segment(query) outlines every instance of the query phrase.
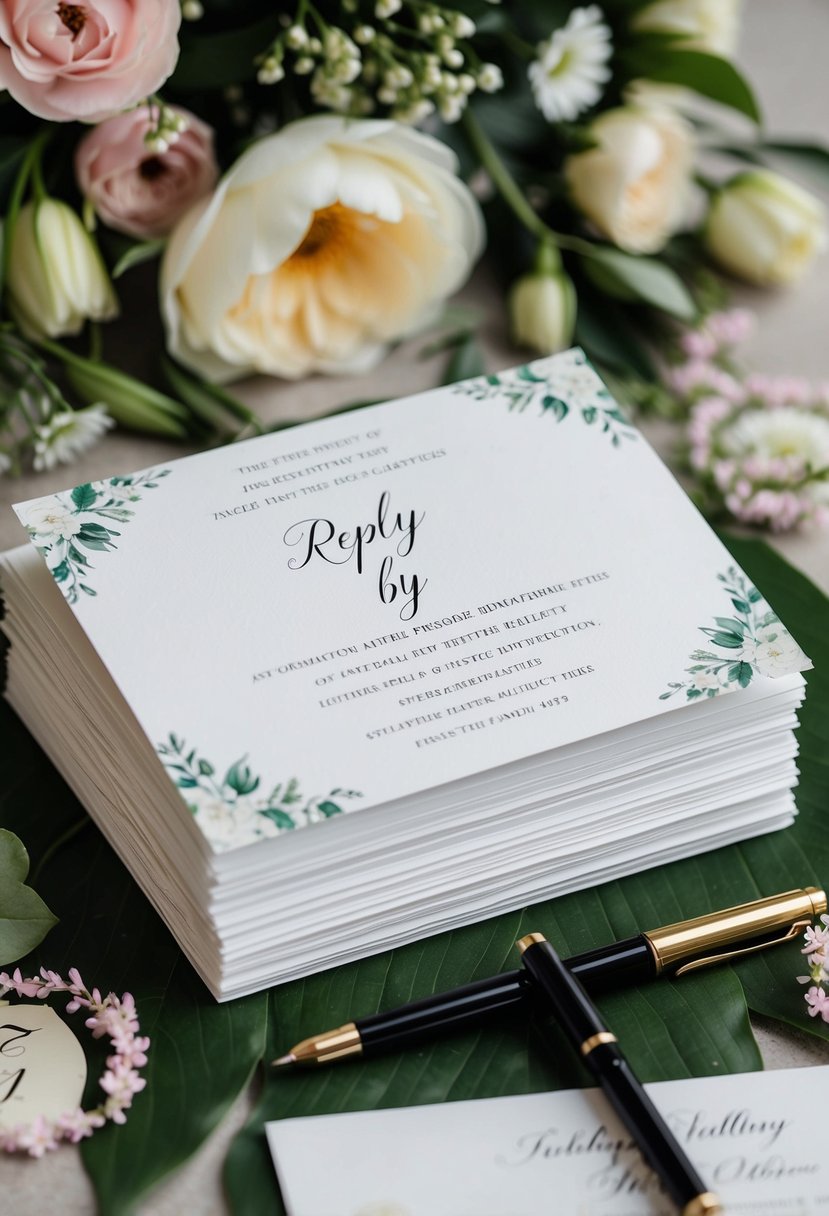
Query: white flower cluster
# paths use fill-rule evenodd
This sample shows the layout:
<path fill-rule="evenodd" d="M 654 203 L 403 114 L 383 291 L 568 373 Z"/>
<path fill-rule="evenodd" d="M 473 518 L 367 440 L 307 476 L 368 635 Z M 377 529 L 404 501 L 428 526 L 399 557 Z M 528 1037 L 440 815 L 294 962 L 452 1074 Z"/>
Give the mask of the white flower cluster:
<path fill-rule="evenodd" d="M 188 126 L 188 120 L 181 111 L 176 111 L 160 101 L 156 112 L 153 108 L 153 103 L 149 102 L 151 123 L 144 137 L 144 141 L 150 151 L 157 154 L 166 153 L 173 144 L 177 142 Z"/>
<path fill-rule="evenodd" d="M 298 20 L 276 39 L 260 62 L 257 77 L 260 84 L 275 84 L 284 79 L 288 70 L 298 76 L 311 76 L 310 91 L 318 105 L 349 115 L 368 115 L 384 109 L 395 120 L 409 124 L 418 123 L 436 111 L 446 123 L 459 120 L 474 91 L 497 92 L 504 82 L 499 66 L 481 61 L 468 41 L 477 33 L 474 21 L 462 12 L 413 0 L 375 0 L 372 24 L 366 21 L 356 23 L 350 34 L 334 26 L 321 27 L 315 37 Z M 356 4 L 343 5 L 346 11 L 356 11 Z"/>

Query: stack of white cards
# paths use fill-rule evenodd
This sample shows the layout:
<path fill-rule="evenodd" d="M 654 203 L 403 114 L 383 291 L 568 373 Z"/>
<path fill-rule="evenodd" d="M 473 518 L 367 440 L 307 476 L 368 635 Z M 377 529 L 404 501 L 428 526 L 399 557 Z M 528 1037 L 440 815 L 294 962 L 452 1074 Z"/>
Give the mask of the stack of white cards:
<path fill-rule="evenodd" d="M 644 439 L 629 426 L 581 353 L 576 350 L 523 368 L 311 424 L 22 504 L 15 509 L 33 541 L 1 559 L 10 654 L 7 697 L 87 807 L 218 998 L 225 999 L 555 895 L 785 826 L 793 819 L 796 713 L 809 660 L 698 514 Z"/>

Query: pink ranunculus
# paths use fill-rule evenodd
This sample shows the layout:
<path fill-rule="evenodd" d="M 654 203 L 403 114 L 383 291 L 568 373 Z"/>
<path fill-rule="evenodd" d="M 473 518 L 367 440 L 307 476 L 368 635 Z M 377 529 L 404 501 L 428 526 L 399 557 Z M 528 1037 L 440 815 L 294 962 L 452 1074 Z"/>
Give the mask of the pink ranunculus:
<path fill-rule="evenodd" d="M 18 103 L 37 116 L 54 121 L 97 121 L 154 93 L 173 72 L 179 53 L 177 34 L 182 14 L 178 0 L 86 0 L 82 3 L 67 3 L 63 0 L 1 0 L 0 5 L 0 89 L 5 88 Z"/>
<path fill-rule="evenodd" d="M 112 228 L 139 238 L 156 238 L 167 234 L 190 206 L 213 189 L 218 178 L 218 167 L 213 153 L 213 130 L 184 109 L 167 107 L 188 124 L 176 140 L 163 152 L 153 151 L 145 142 L 145 135 L 153 127 L 147 108 L 142 107 L 108 119 L 89 132 L 78 145 L 75 160 L 76 176 L 80 190 L 91 202 L 100 218 Z"/>

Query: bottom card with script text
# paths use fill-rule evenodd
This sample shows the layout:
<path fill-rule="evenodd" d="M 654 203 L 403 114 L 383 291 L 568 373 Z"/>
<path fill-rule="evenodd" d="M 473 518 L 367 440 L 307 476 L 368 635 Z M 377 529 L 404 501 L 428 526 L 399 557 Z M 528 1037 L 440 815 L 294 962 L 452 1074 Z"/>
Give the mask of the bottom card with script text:
<path fill-rule="evenodd" d="M 551 1216 L 675 1216 L 675 1210 L 598 1090 L 587 1089 L 270 1122 L 266 1130 L 289 1216 Z M 708 1185 L 720 1195 L 727 1213 L 737 1216 L 829 1216 L 829 1166 L 820 1094 L 829 1077 L 829 1066 L 654 1083 L 646 1087 Z"/>

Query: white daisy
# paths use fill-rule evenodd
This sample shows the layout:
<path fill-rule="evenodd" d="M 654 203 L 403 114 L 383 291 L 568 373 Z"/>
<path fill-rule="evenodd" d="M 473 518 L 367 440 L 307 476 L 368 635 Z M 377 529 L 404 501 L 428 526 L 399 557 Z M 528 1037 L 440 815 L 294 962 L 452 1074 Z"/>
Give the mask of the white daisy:
<path fill-rule="evenodd" d="M 548 40 L 538 45 L 538 59 L 529 66 L 528 73 L 536 104 L 549 122 L 572 120 L 599 101 L 602 94 L 602 86 L 609 80 L 611 73 L 607 63 L 612 53 L 611 30 L 602 20 L 602 11 L 596 4 L 572 10 L 566 24 L 554 32 Z"/>
<path fill-rule="evenodd" d="M 740 412 L 735 421 L 722 432 L 720 441 L 726 454 L 738 456 L 754 454 L 770 457 L 798 457 L 813 470 L 829 466 L 829 419 L 809 410 L 788 407 L 775 410 L 751 409 Z"/>
<path fill-rule="evenodd" d="M 71 463 L 74 459 L 96 443 L 106 431 L 114 425 L 103 404 L 95 404 L 83 409 L 57 413 L 48 421 L 36 428 L 33 465 L 36 471 L 50 470 L 60 463 Z"/>

